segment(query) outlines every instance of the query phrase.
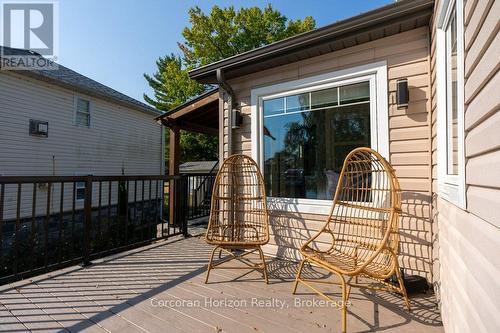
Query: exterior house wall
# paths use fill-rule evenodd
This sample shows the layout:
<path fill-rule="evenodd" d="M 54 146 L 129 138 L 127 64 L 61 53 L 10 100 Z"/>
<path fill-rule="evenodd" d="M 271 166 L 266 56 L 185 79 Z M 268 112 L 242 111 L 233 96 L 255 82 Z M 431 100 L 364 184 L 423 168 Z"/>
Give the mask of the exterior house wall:
<path fill-rule="evenodd" d="M 433 180 L 436 206 L 434 212 L 438 227 L 439 249 L 439 289 L 442 316 L 446 332 L 496 332 L 500 327 L 500 319 L 497 315 L 500 311 L 500 284 L 497 277 L 500 273 L 500 259 L 498 255 L 500 244 L 500 97 L 498 90 L 500 83 L 499 67 L 500 39 L 498 33 L 500 26 L 500 1 L 490 0 L 469 0 L 464 3 L 464 56 L 465 144 L 466 168 L 465 172 L 466 192 L 466 210 L 462 209 L 439 197 L 439 190 L 437 184 L 437 153 L 436 136 L 437 128 L 435 119 L 437 112 L 445 112 L 436 109 L 436 93 L 435 84 L 432 85 Z M 435 82 L 435 38 L 432 37 L 432 81 Z M 431 24 L 432 36 L 435 36 L 436 26 Z"/>
<path fill-rule="evenodd" d="M 163 174 L 162 126 L 154 121 L 155 114 L 131 109 L 103 100 L 87 96 L 40 81 L 16 74 L 0 72 L 0 174 L 4 176 L 70 176 L 91 174 L 96 175 L 122 175 L 122 169 L 125 175 Z M 74 95 L 89 99 L 93 105 L 91 112 L 91 128 L 74 126 Z M 6 185 L 4 219 L 14 216 L 16 207 L 16 185 Z M 29 136 L 29 119 L 48 121 L 48 137 Z M 32 185 L 23 185 L 21 216 L 31 215 L 31 201 Z M 67 207 L 71 207 L 72 195 L 72 184 L 66 184 L 64 200 Z M 36 214 L 45 212 L 42 202 L 46 199 L 42 198 Z M 42 188 L 36 193 L 44 198 L 47 191 Z M 54 188 L 53 198 L 59 198 L 59 188 Z M 76 208 L 83 206 L 83 202 L 78 202 Z"/>
<path fill-rule="evenodd" d="M 243 122 L 239 129 L 228 128 L 227 110 L 224 110 L 224 134 L 223 139 L 224 157 L 231 153 L 243 153 L 251 155 L 251 89 L 302 78 L 379 61 L 387 61 L 388 79 L 390 162 L 394 165 L 403 189 L 403 217 L 401 221 L 401 263 L 408 273 L 422 275 L 432 280 L 432 257 L 431 246 L 433 231 L 431 219 L 431 166 L 430 122 L 429 37 L 427 26 L 316 57 L 233 79 L 229 82 L 235 92 L 237 101 L 242 110 Z M 324 224 L 326 216 L 318 214 L 287 212 L 269 206 L 271 218 L 271 242 L 265 249 L 267 254 L 294 259 L 299 258 L 298 248 Z M 397 109 L 395 102 L 396 80 L 400 78 L 407 78 L 410 90 L 410 102 L 407 109 Z"/>

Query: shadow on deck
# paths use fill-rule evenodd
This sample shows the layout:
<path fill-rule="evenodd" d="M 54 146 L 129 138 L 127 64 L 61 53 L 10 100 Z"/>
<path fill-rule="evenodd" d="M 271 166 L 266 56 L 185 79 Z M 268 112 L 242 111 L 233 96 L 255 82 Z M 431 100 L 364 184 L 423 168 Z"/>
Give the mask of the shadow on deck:
<path fill-rule="evenodd" d="M 102 259 L 85 268 L 75 266 L 31 279 L 0 287 L 0 331 L 17 332 L 31 331 L 38 332 L 225 332 L 338 332 L 340 325 L 340 312 L 327 304 L 321 303 L 316 296 L 301 287 L 297 296 L 291 294 L 292 281 L 297 268 L 296 263 L 275 259 L 268 259 L 270 284 L 266 285 L 258 272 L 212 270 L 210 284 L 204 285 L 204 274 L 210 248 L 198 237 L 169 241 L 162 241 L 152 245 Z M 443 332 L 437 304 L 432 294 L 411 296 L 412 312 L 405 312 L 401 298 L 389 293 L 375 293 L 360 289 L 353 289 L 348 317 L 348 332 L 369 332 L 373 331 L 396 332 Z M 309 267 L 307 274 L 311 277 L 325 277 L 321 271 Z M 339 291 L 332 287 L 329 293 L 337 296 Z"/>

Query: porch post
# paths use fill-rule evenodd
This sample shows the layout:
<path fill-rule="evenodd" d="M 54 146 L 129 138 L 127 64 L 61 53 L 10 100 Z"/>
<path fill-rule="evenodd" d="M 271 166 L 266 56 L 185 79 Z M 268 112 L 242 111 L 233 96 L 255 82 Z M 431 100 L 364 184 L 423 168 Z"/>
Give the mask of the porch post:
<path fill-rule="evenodd" d="M 180 132 L 179 127 L 175 124 L 171 124 L 169 127 L 170 134 L 169 139 L 169 175 L 174 176 L 179 174 L 180 148 Z M 169 185 L 169 223 L 172 224 L 174 223 L 176 214 L 175 209 L 177 209 L 175 204 L 177 200 L 176 195 L 176 183 L 174 180 L 170 180 Z"/>

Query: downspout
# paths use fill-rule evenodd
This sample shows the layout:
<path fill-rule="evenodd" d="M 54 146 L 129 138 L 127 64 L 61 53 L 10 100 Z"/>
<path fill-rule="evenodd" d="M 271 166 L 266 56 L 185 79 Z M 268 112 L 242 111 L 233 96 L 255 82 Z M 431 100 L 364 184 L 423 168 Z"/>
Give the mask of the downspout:
<path fill-rule="evenodd" d="M 237 109 L 237 105 L 235 95 L 233 90 L 230 86 L 225 79 L 224 74 L 221 68 L 216 69 L 216 75 L 217 81 L 219 85 L 228 95 L 228 119 L 228 141 L 227 143 L 228 147 L 227 156 L 222 156 L 225 158 L 231 155 L 232 151 L 232 128 L 239 128 L 241 116 Z M 224 145 L 224 142 L 221 143 Z"/>

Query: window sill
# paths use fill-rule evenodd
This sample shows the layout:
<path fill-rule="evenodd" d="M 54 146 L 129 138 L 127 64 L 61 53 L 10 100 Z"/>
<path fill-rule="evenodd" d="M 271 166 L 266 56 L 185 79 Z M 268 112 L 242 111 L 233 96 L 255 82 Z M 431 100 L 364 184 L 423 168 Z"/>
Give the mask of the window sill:
<path fill-rule="evenodd" d="M 284 211 L 294 213 L 302 213 L 324 215 L 329 215 L 333 204 L 333 200 L 300 199 L 290 198 L 268 197 L 267 202 L 268 210 L 273 211 Z"/>
<path fill-rule="evenodd" d="M 460 208 L 460 209 L 466 210 L 465 199 L 465 192 L 459 185 L 441 182 L 438 185 L 438 195 L 443 199 Z"/>

